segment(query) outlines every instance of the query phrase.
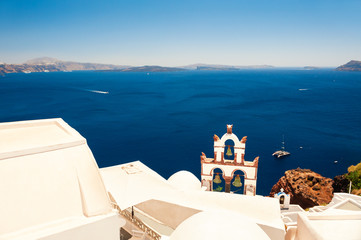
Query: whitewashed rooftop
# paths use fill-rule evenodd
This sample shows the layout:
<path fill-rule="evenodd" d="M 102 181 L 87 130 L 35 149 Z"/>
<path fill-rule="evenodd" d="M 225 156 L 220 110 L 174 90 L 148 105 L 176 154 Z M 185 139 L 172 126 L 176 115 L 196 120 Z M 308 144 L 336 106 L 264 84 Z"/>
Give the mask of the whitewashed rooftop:
<path fill-rule="evenodd" d="M 61 119 L 49 119 L 45 120 L 40 120 L 4 123 L 0 123 L 0 159 L 10 158 L 23 155 L 36 153 L 59 149 L 85 144 L 86 140 L 78 132 L 73 129 Z"/>
<path fill-rule="evenodd" d="M 108 239 L 119 239 L 119 227 L 125 222 L 120 220 L 118 213 L 113 211 L 109 197 L 105 188 L 96 162 L 84 138 L 61 119 L 42 120 L 7 123 L 0 123 L 0 239 L 97 239 L 104 237 Z"/>
<path fill-rule="evenodd" d="M 214 211 L 214 210 L 231 212 L 238 214 L 259 226 L 262 230 L 266 232 L 271 239 L 282 239 L 284 235 L 284 225 L 281 219 L 279 204 L 277 199 L 260 196 L 250 196 L 234 194 L 204 191 L 199 188 L 194 187 L 195 180 L 193 175 L 182 171 L 174 176 L 183 180 L 185 186 L 179 187 L 179 180 L 171 178 L 169 182 L 139 161 L 129 163 L 111 167 L 100 169 L 107 190 L 112 194 L 118 205 L 122 210 L 133 206 L 137 207 L 144 212 L 168 226 L 176 229 L 179 224 L 187 218 L 201 211 Z M 152 210 L 157 208 L 157 212 Z"/>

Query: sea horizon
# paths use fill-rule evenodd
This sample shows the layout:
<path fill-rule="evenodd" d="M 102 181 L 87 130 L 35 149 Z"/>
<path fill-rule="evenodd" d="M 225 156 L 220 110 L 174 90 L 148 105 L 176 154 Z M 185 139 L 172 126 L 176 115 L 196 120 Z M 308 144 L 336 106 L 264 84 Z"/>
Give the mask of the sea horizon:
<path fill-rule="evenodd" d="M 139 160 L 166 178 L 178 171 L 187 169 L 200 179 L 200 156 L 203 151 L 208 157 L 213 157 L 213 135 L 217 134 L 220 138 L 226 131 L 226 124 L 233 124 L 233 131 L 240 139 L 244 136 L 248 136 L 245 159 L 251 161 L 260 155 L 257 188 L 257 194 L 268 195 L 272 187 L 286 171 L 298 167 L 310 169 L 326 177 L 333 177 L 347 172 L 347 167 L 358 163 L 361 159 L 360 138 L 361 128 L 359 124 L 361 119 L 360 95 L 361 81 L 361 72 L 340 72 L 329 69 L 304 70 L 290 69 L 248 69 L 236 71 L 194 71 L 163 73 L 130 73 L 79 71 L 22 74 L 24 73 L 8 74 L 0 78 L 0 122 L 6 122 L 60 117 L 85 137 L 100 168 Z M 282 159 L 272 158 L 272 153 L 280 148 L 283 134 L 285 138 L 285 147 L 292 155 Z"/>

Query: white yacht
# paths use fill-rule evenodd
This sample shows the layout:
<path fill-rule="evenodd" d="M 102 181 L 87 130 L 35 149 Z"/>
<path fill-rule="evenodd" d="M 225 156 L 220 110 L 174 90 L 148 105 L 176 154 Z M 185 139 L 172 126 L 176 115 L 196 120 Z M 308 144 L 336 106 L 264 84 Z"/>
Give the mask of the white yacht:
<path fill-rule="evenodd" d="M 291 154 L 289 152 L 285 150 L 285 148 L 284 135 L 283 138 L 281 150 L 276 151 L 271 155 L 277 157 L 277 158 L 281 158 L 289 155 Z"/>

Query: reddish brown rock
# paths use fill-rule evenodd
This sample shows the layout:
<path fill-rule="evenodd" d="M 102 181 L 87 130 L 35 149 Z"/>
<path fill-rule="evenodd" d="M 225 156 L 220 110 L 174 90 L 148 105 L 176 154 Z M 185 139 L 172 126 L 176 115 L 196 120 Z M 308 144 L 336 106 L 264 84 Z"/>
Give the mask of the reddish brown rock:
<path fill-rule="evenodd" d="M 332 188 L 333 181 L 332 179 L 324 177 L 319 174 L 312 171 L 308 169 L 302 169 L 298 168 L 293 170 L 289 170 L 285 172 L 285 176 L 281 177 L 279 181 L 272 187 L 270 195 L 272 197 L 277 193 L 283 188 L 285 193 L 290 194 L 291 199 L 290 203 L 299 205 L 303 208 L 309 208 L 314 206 L 328 204 L 332 200 L 333 194 L 333 186 Z"/>

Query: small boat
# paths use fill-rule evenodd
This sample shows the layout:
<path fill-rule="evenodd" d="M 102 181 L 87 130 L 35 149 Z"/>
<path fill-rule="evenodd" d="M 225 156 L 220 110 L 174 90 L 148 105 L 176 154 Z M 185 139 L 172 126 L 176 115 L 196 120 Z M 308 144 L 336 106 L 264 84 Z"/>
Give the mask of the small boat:
<path fill-rule="evenodd" d="M 274 156 L 278 158 L 280 158 L 290 155 L 290 153 L 285 150 L 285 148 L 284 135 L 283 138 L 281 150 L 279 150 L 273 153 L 272 156 Z"/>
<path fill-rule="evenodd" d="M 286 151 L 282 150 L 279 150 L 275 152 L 271 155 L 276 157 L 279 158 L 290 155 L 290 153 Z"/>
<path fill-rule="evenodd" d="M 32 72 L 28 70 L 24 70 L 23 73 L 28 74 Z"/>

